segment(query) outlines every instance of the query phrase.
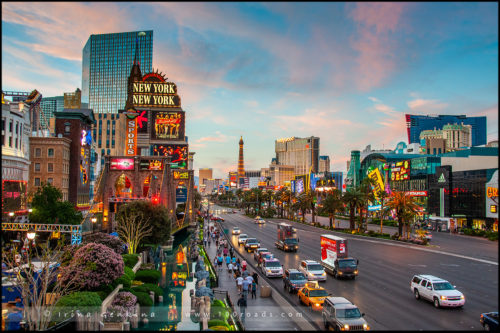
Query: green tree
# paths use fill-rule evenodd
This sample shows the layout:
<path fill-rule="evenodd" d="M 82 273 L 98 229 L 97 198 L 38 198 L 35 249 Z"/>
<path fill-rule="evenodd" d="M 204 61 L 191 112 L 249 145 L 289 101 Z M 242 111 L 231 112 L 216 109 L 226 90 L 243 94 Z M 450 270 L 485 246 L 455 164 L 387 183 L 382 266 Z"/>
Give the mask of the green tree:
<path fill-rule="evenodd" d="M 323 211 L 329 214 L 329 218 L 330 228 L 333 228 L 335 224 L 335 214 L 340 211 L 344 210 L 344 204 L 342 200 L 342 194 L 340 190 L 336 189 L 329 193 L 328 193 L 326 197 L 322 202 L 323 207 Z"/>
<path fill-rule="evenodd" d="M 384 205 L 386 200 L 389 196 L 389 192 L 388 194 L 385 190 L 380 192 L 379 193 L 379 200 L 381 204 L 380 217 L 380 232 L 382 235 L 383 231 L 383 222 L 386 212 L 385 205 Z"/>
<path fill-rule="evenodd" d="M 57 188 L 47 183 L 43 183 L 42 186 L 37 189 L 32 198 L 31 205 L 32 211 L 29 215 L 30 223 L 47 224 L 65 224 L 76 225 L 81 223 L 83 218 L 82 213 L 76 210 L 72 203 L 66 201 L 62 201 L 62 192 Z"/>
<path fill-rule="evenodd" d="M 364 202 L 364 194 L 357 188 L 356 188 L 349 191 L 345 192 L 343 197 L 343 201 L 347 204 L 349 208 L 350 222 L 350 229 L 353 230 L 355 229 L 355 214 L 356 210 L 363 206 Z"/>
<path fill-rule="evenodd" d="M 297 196 L 296 201 L 294 204 L 294 208 L 301 211 L 302 215 L 302 222 L 305 222 L 305 215 L 308 209 L 310 209 L 312 204 L 312 197 L 310 193 L 308 192 L 303 192 Z"/>
<path fill-rule="evenodd" d="M 406 223 L 410 221 L 411 218 L 416 215 L 419 208 L 419 205 L 415 202 L 414 197 L 408 196 L 403 192 L 394 191 L 388 199 L 386 206 L 387 211 L 391 210 L 395 210 L 398 221 L 398 231 L 399 235 L 405 237 L 409 230 L 407 229 L 405 234 L 403 234 L 403 226 L 406 227 Z"/>
<path fill-rule="evenodd" d="M 373 186 L 375 186 L 376 182 L 374 179 L 367 177 L 361 181 L 360 188 L 361 191 L 364 195 L 363 200 L 363 204 L 360 210 L 365 213 L 364 216 L 361 212 L 361 229 L 366 230 L 367 228 L 366 224 L 368 216 L 368 208 L 369 204 L 375 202 L 375 196 L 373 192 Z"/>

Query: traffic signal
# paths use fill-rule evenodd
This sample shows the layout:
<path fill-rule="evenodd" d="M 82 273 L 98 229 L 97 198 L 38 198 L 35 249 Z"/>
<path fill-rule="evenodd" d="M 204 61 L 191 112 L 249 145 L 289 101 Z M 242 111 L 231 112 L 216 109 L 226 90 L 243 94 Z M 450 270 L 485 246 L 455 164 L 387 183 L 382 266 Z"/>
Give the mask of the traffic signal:
<path fill-rule="evenodd" d="M 159 204 L 159 197 L 157 196 L 153 196 L 151 200 L 152 204 L 156 205 Z"/>

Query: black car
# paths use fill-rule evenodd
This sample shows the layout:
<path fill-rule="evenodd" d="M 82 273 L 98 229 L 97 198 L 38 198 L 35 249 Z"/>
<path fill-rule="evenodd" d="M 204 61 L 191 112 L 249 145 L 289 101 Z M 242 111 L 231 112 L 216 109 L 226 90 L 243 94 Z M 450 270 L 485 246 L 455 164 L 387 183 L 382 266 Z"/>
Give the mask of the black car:
<path fill-rule="evenodd" d="M 244 247 L 247 252 L 253 251 L 260 247 L 260 242 L 255 238 L 247 238 L 244 244 Z"/>
<path fill-rule="evenodd" d="M 286 269 L 283 277 L 284 287 L 289 293 L 296 292 L 301 288 L 304 287 L 306 282 L 308 281 L 304 274 L 296 269 Z"/>
<path fill-rule="evenodd" d="M 482 313 L 480 317 L 480 321 L 486 331 L 498 331 L 498 312 L 490 312 L 488 313 Z"/>

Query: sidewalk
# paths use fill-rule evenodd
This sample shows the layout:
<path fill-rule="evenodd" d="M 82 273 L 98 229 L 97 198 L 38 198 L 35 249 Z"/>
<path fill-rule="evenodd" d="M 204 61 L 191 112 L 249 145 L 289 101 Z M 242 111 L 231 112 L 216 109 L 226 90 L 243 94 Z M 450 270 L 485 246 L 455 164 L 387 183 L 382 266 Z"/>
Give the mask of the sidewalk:
<path fill-rule="evenodd" d="M 244 324 L 245 329 L 250 331 L 278 330 L 300 330 L 299 326 L 294 322 L 290 316 L 296 315 L 297 311 L 291 311 L 292 309 L 283 310 L 272 297 L 260 298 L 260 284 L 267 284 L 259 273 L 259 284 L 257 288 L 257 298 L 252 299 L 250 293 L 247 297 L 247 303 L 246 314 Z M 213 290 L 227 291 L 234 306 L 234 310 L 241 316 L 237 302 L 239 298 L 238 292 L 235 280 L 233 275 L 228 273 L 227 267 L 224 263 L 220 272 L 216 267 L 216 271 L 219 281 L 219 287 Z M 213 241 L 211 246 L 205 248 L 209 258 L 213 263 L 216 252 L 216 246 Z M 237 258 L 243 259 L 235 249 Z M 249 271 L 250 275 L 254 272 L 250 267 Z M 209 227 L 215 224 L 211 221 Z"/>

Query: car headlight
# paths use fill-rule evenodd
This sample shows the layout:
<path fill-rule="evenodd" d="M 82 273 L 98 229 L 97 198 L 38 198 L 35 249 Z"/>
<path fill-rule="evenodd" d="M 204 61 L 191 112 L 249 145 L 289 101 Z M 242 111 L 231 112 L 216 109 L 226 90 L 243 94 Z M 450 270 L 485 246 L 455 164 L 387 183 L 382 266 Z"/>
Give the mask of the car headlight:
<path fill-rule="evenodd" d="M 369 330 L 370 328 L 367 324 L 363 324 L 363 329 L 365 330 Z"/>
<path fill-rule="evenodd" d="M 440 296 L 440 299 L 443 300 L 447 300 L 446 296 Z"/>
<path fill-rule="evenodd" d="M 358 274 L 358 270 L 356 270 L 355 269 L 354 274 Z"/>
<path fill-rule="evenodd" d="M 320 306 L 320 303 L 315 303 L 316 306 Z"/>
<path fill-rule="evenodd" d="M 347 324 L 345 324 L 344 327 L 345 330 L 349 330 L 349 325 Z"/>
<path fill-rule="evenodd" d="M 462 295 L 461 294 L 460 299 L 464 300 L 462 299 L 465 299 L 464 295 Z"/>
<path fill-rule="evenodd" d="M 338 274 L 341 275 L 344 273 L 340 271 L 339 270 Z"/>
<path fill-rule="evenodd" d="M 268 273 L 271 273 L 271 270 L 270 269 L 266 269 Z"/>

